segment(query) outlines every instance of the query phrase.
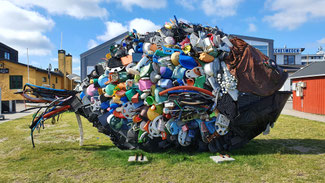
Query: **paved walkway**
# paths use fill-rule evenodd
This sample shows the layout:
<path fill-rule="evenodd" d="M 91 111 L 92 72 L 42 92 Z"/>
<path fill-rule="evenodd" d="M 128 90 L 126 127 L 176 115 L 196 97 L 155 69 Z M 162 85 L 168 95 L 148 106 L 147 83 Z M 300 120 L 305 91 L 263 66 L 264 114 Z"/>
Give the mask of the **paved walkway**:
<path fill-rule="evenodd" d="M 308 113 L 298 111 L 293 109 L 292 106 L 292 101 L 288 101 L 285 106 L 281 113 L 282 114 L 289 115 L 301 118 L 317 121 L 321 122 L 325 122 L 325 115 L 320 115 Z"/>
<path fill-rule="evenodd" d="M 5 118 L 4 120 L 0 120 L 0 124 L 3 123 L 16 119 L 21 118 L 28 115 L 35 113 L 38 110 L 36 109 L 35 109 L 23 112 L 18 112 L 24 110 L 25 109 L 25 105 L 23 104 L 18 104 L 17 102 L 16 106 L 16 110 L 17 112 L 15 113 L 5 113 L 3 114 Z"/>

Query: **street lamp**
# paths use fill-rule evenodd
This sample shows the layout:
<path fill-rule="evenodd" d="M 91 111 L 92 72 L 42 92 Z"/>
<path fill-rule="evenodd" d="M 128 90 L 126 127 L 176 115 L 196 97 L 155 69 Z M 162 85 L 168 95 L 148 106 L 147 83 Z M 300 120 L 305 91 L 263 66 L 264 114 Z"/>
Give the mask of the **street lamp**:
<path fill-rule="evenodd" d="M 51 71 L 52 67 L 51 64 L 49 64 L 48 71 L 49 87 L 51 88 Z"/>

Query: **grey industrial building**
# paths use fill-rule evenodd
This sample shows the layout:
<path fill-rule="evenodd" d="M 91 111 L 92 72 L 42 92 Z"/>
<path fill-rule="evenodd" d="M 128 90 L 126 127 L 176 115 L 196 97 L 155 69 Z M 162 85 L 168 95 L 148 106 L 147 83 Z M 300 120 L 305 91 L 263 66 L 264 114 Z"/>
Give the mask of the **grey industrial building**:
<path fill-rule="evenodd" d="M 237 37 L 244 40 L 245 41 L 252 46 L 256 48 L 262 52 L 265 55 L 274 60 L 275 60 L 274 51 L 274 40 L 270 39 L 262 38 L 247 36 L 231 34 L 230 36 Z"/>
<path fill-rule="evenodd" d="M 111 46 L 120 41 L 127 35 L 128 35 L 128 32 L 126 32 L 122 34 L 97 46 L 85 52 L 80 55 L 80 71 L 81 79 L 84 79 L 90 71 L 91 71 L 95 68 L 92 66 L 94 66 L 98 63 L 104 61 L 101 59 L 106 57 L 104 56 L 108 53 Z"/>

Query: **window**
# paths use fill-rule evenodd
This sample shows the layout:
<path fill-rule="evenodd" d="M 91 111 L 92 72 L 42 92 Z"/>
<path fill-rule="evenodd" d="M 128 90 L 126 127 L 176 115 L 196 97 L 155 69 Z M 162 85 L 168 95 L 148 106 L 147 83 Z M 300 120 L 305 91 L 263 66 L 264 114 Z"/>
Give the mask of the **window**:
<path fill-rule="evenodd" d="M 47 82 L 47 78 L 46 77 L 42 77 L 42 81 L 45 82 Z"/>
<path fill-rule="evenodd" d="M 52 88 L 55 89 L 55 84 L 52 84 Z"/>
<path fill-rule="evenodd" d="M 56 83 L 58 83 L 58 78 L 56 76 Z"/>
<path fill-rule="evenodd" d="M 23 83 L 23 76 L 19 75 L 12 75 L 11 77 L 10 75 L 9 81 L 10 79 L 9 83 L 10 81 L 10 89 L 22 89 Z"/>
<path fill-rule="evenodd" d="M 269 56 L 268 53 L 268 46 L 254 46 L 253 44 L 253 48 L 254 47 L 263 53 L 264 55 Z"/>
<path fill-rule="evenodd" d="M 295 63 L 295 55 L 284 55 L 284 65 L 294 65 Z"/>
<path fill-rule="evenodd" d="M 6 52 L 4 54 L 4 58 L 8 60 L 10 60 L 10 53 Z"/>

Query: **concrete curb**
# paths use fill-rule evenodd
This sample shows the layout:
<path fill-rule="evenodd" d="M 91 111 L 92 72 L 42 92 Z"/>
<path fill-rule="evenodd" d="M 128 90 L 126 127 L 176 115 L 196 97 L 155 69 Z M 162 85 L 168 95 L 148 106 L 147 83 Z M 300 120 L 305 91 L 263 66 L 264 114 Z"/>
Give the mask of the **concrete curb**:
<path fill-rule="evenodd" d="M 293 109 L 292 108 L 292 101 L 288 101 L 285 106 L 281 113 L 281 114 L 293 116 L 306 119 L 311 120 L 322 122 L 324 122 L 325 124 L 325 117 L 324 115 L 320 115 L 308 113 L 297 111 Z"/>

